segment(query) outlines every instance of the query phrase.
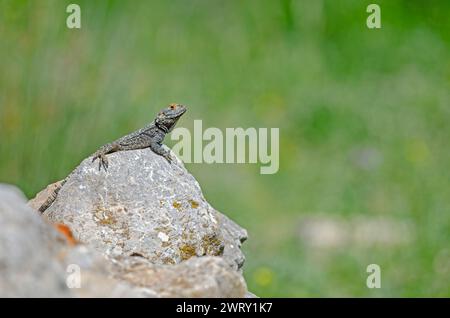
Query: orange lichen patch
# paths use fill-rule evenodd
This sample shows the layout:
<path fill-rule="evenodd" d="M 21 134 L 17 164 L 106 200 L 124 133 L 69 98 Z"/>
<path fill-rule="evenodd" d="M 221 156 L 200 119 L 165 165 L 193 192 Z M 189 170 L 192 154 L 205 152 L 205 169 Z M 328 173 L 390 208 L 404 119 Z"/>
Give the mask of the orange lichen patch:
<path fill-rule="evenodd" d="M 73 246 L 77 244 L 78 244 L 78 242 L 74 237 L 72 232 L 68 226 L 64 224 L 60 223 L 55 223 L 54 226 L 58 232 L 60 232 L 64 237 L 69 245 Z"/>
<path fill-rule="evenodd" d="M 196 208 L 198 208 L 199 204 L 199 203 L 193 200 L 188 200 L 189 204 L 190 202 L 191 207 L 195 209 Z"/>
<path fill-rule="evenodd" d="M 182 205 L 180 205 L 182 204 L 176 201 L 174 201 L 172 205 L 172 206 L 178 210 L 181 210 Z"/>

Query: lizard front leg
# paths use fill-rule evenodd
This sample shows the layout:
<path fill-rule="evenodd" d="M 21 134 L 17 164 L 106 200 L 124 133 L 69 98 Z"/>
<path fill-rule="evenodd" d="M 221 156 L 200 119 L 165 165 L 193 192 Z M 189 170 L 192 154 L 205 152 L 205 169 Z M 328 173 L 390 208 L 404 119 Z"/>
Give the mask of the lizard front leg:
<path fill-rule="evenodd" d="M 172 162 L 172 157 L 170 156 L 170 152 L 166 150 L 162 147 L 162 142 L 152 141 L 150 143 L 150 149 L 155 153 L 163 157 L 170 163 Z"/>
<path fill-rule="evenodd" d="M 93 162 L 97 159 L 99 159 L 99 171 L 103 167 L 106 172 L 109 166 L 108 161 L 106 155 L 117 151 L 120 150 L 119 144 L 116 143 L 116 142 L 112 142 L 114 143 L 107 144 L 102 147 L 95 153 L 94 153 L 92 162 Z"/>

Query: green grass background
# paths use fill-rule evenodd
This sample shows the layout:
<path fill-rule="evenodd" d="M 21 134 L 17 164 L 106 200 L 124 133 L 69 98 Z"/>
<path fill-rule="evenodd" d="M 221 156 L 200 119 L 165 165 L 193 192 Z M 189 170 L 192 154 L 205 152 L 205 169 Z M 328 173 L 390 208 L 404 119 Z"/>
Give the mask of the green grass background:
<path fill-rule="evenodd" d="M 280 127 L 280 171 L 273 175 L 259 175 L 259 165 L 227 165 L 187 164 L 188 168 L 199 181 L 209 202 L 249 230 L 250 239 L 243 245 L 246 255 L 245 276 L 250 290 L 260 296 L 450 296 L 450 148 L 450 1 L 376 0 L 381 7 L 382 29 L 370 30 L 365 26 L 367 5 L 374 0 L 257 1 L 112 1 L 0 0 L 0 181 L 16 184 L 30 197 L 51 182 L 64 177 L 83 159 L 102 145 L 149 122 L 158 110 L 170 102 L 185 103 L 190 109 L 178 125 L 192 129 L 194 119 L 202 119 L 204 127 Z M 413 225 L 413 239 L 404 245 L 350 246 L 311 250 L 298 237 L 298 223 L 307 214 L 344 219 L 384 217 Z M 79 31 L 66 28 L 66 6 L 73 1 L 82 8 L 82 27 Z M 378 263 L 382 270 L 382 289 L 366 288 L 366 265 Z M 353 152 L 368 148 L 379 157 L 378 164 L 363 168 L 351 160 Z"/>

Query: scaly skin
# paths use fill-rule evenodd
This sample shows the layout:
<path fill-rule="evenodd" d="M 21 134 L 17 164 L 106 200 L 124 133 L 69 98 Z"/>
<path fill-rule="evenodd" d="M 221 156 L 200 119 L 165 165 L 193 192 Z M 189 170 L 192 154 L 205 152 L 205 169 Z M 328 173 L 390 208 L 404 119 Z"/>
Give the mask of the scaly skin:
<path fill-rule="evenodd" d="M 172 160 L 169 152 L 162 147 L 162 143 L 165 135 L 171 131 L 175 126 L 180 117 L 186 112 L 186 107 L 179 104 L 170 104 L 168 107 L 160 111 L 154 121 L 146 126 L 111 143 L 106 144 L 93 154 L 92 163 L 98 159 L 99 159 L 99 171 L 103 167 L 106 172 L 109 165 L 106 155 L 119 151 L 133 150 L 138 149 L 149 148 L 155 153 L 165 158 L 170 164 Z M 59 191 L 71 176 L 72 175 L 68 175 L 53 192 L 38 210 L 42 213 L 55 201 Z"/>

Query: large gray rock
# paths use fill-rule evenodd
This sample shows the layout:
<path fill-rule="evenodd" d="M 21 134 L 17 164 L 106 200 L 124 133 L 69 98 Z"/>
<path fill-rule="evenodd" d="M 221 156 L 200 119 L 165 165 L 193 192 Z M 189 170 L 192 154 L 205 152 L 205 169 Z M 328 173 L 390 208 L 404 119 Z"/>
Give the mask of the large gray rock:
<path fill-rule="evenodd" d="M 56 226 L 45 222 L 36 212 L 26 205 L 24 196 L 17 188 L 0 184 L 0 297 L 244 297 L 246 293 L 246 285 L 240 273 L 231 268 L 221 257 L 195 257 L 176 265 L 156 265 L 141 257 L 123 255 L 114 257 L 108 257 L 86 245 L 74 243 L 69 233 L 62 234 L 55 230 Z"/>
<path fill-rule="evenodd" d="M 119 152 L 108 155 L 109 163 L 108 172 L 98 170 L 98 165 L 88 158 L 80 164 L 60 191 L 56 200 L 43 214 L 51 221 L 66 224 L 73 232 L 74 237 L 108 256 L 140 256 L 155 264 L 177 264 L 194 256 L 220 256 L 233 268 L 237 269 L 242 267 L 245 258 L 240 249 L 241 244 L 247 237 L 246 231 L 213 208 L 205 199 L 198 183 L 177 158 L 170 164 L 163 158 L 155 154 L 149 149 Z"/>

